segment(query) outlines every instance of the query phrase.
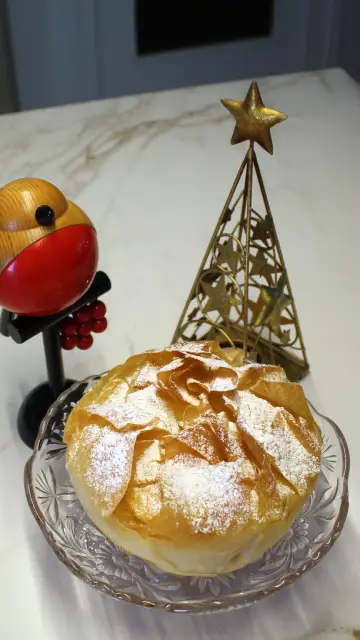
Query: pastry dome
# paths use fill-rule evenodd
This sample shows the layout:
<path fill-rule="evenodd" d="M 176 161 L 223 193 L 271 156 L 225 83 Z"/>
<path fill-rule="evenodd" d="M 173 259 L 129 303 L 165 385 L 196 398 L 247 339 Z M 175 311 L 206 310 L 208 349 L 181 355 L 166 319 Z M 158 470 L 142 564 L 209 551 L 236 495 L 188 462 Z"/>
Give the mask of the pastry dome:
<path fill-rule="evenodd" d="M 168 572 L 183 575 L 213 575 L 237 569 L 253 561 L 284 535 L 314 488 L 320 469 L 321 435 L 309 409 L 301 386 L 288 381 L 282 368 L 273 365 L 242 364 L 242 351 L 223 351 L 215 341 L 176 344 L 166 349 L 146 352 L 132 357 L 108 373 L 81 399 L 72 412 L 65 427 L 64 441 L 67 445 L 67 466 L 73 485 L 86 512 L 100 530 L 117 545 Z"/>

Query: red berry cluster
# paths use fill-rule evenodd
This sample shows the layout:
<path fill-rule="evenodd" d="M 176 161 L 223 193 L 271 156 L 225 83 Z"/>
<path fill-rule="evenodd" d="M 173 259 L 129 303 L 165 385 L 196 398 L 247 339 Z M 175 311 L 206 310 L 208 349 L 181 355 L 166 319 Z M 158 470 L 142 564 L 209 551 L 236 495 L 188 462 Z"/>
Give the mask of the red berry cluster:
<path fill-rule="evenodd" d="M 97 333 L 101 333 L 105 331 L 107 327 L 107 320 L 105 316 L 106 312 L 106 305 L 101 301 L 95 301 L 95 302 L 82 308 L 67 318 L 63 320 L 60 326 L 60 337 L 61 347 L 65 350 L 71 350 L 77 347 L 82 350 L 87 350 L 92 346 L 93 342 L 92 332 Z"/>

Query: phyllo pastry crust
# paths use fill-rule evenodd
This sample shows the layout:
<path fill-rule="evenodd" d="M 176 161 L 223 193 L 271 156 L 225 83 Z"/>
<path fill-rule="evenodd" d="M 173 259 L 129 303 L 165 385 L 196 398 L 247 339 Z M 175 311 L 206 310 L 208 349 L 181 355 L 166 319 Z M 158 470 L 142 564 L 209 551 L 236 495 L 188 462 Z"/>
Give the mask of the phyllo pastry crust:
<path fill-rule="evenodd" d="M 84 396 L 71 413 L 65 428 L 64 441 L 67 445 L 67 467 L 75 489 L 85 510 L 99 529 L 117 545 L 168 572 L 185 575 L 212 575 L 237 569 L 253 561 L 284 535 L 314 488 L 320 469 L 321 434 L 312 416 L 300 385 L 288 381 L 283 370 L 276 366 L 251 364 L 242 366 L 242 351 L 222 350 L 216 342 L 179 343 L 166 349 L 134 355 L 107 374 Z"/>

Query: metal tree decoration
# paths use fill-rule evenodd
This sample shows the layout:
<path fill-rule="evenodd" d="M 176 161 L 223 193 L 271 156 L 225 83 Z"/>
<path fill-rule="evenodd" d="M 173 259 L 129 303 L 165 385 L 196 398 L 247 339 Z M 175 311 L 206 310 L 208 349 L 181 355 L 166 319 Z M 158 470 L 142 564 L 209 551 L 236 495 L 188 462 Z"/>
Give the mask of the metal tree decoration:
<path fill-rule="evenodd" d="M 248 140 L 250 144 L 224 206 L 175 332 L 173 341 L 186 340 L 217 340 L 224 344 L 243 348 L 248 360 L 282 365 L 290 380 L 298 380 L 306 374 L 309 368 L 297 313 L 284 260 L 254 146 L 255 141 L 272 155 L 273 147 L 270 132 L 271 127 L 287 118 L 286 114 L 264 107 L 257 84 L 253 81 L 244 101 L 222 100 L 223 104 L 235 118 L 236 124 L 231 142 L 235 144 Z M 259 207 L 252 204 L 257 194 Z"/>

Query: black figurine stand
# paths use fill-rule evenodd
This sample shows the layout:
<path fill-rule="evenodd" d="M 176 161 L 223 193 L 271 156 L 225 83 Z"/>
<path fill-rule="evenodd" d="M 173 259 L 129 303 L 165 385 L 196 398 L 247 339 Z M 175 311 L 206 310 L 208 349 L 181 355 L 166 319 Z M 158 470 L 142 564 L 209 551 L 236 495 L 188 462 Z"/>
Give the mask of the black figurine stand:
<path fill-rule="evenodd" d="M 19 435 L 25 444 L 33 449 L 38 432 L 40 424 L 52 404 L 65 389 L 72 385 L 74 381 L 65 378 L 58 326 L 60 322 L 71 314 L 92 302 L 111 289 L 111 281 L 104 272 L 98 271 L 92 284 L 85 294 L 75 303 L 66 309 L 54 315 L 38 317 L 15 315 L 3 309 L 0 320 L 0 334 L 12 338 L 17 344 L 21 344 L 42 332 L 48 381 L 34 388 L 25 398 L 18 412 L 17 423 Z"/>

